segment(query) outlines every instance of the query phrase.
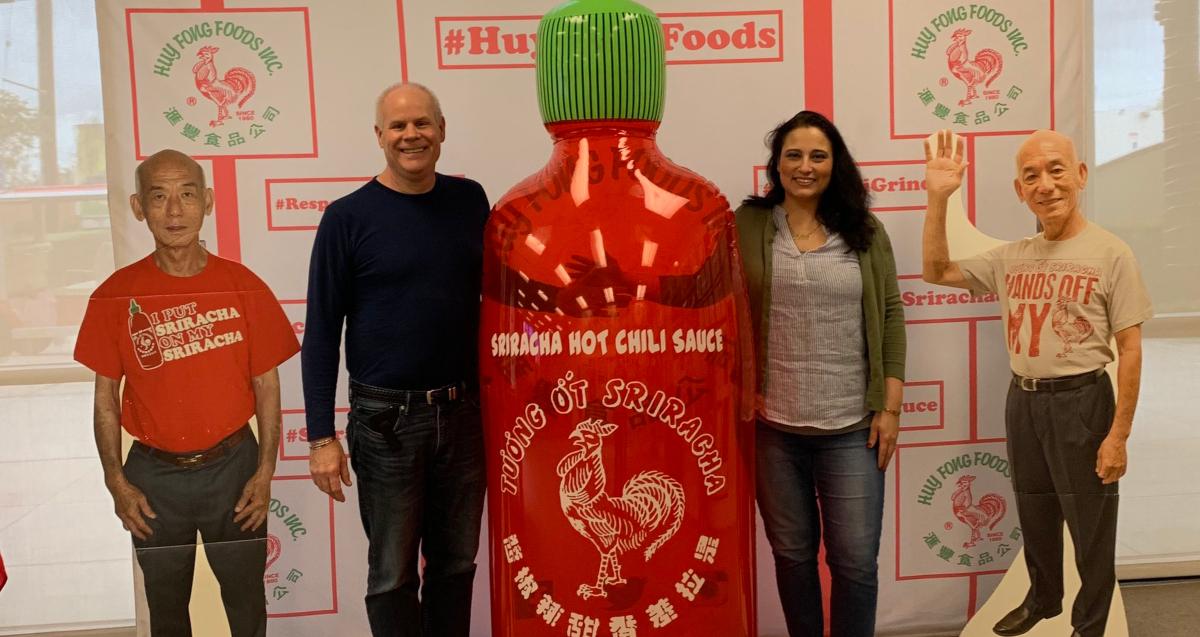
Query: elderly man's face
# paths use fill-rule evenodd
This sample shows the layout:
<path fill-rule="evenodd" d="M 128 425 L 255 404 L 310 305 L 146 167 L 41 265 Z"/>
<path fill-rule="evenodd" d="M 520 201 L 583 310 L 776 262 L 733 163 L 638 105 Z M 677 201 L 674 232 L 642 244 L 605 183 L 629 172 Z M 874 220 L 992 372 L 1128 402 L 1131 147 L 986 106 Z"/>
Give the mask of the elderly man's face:
<path fill-rule="evenodd" d="M 1049 132 L 1034 133 L 1022 146 L 1017 156 L 1017 177 L 1014 184 L 1018 196 L 1038 218 L 1044 227 L 1062 227 L 1075 214 L 1079 212 L 1079 195 L 1087 182 L 1087 166 L 1077 159 L 1073 145 L 1069 139 L 1057 133 Z"/>
<path fill-rule="evenodd" d="M 153 156 L 143 165 L 138 193 L 131 196 L 131 205 L 136 218 L 146 222 L 155 239 L 157 248 L 182 248 L 197 244 L 204 217 L 212 212 L 212 190 L 205 187 L 202 171 L 198 165 L 187 157 L 168 154 Z"/>
<path fill-rule="evenodd" d="M 444 119 L 438 117 L 431 98 L 426 91 L 411 86 L 405 86 L 389 92 L 378 110 L 375 129 L 380 147 L 384 150 L 386 160 L 389 168 L 396 176 L 411 181 L 420 181 L 433 175 L 440 152 L 441 143 L 445 140 Z"/>

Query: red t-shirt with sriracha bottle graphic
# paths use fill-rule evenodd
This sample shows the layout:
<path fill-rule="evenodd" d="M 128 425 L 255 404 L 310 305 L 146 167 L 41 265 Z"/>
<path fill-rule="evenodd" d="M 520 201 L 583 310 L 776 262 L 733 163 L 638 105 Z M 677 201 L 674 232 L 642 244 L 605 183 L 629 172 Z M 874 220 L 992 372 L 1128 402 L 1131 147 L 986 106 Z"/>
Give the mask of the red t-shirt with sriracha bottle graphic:
<path fill-rule="evenodd" d="M 180 453 L 208 449 L 244 425 L 255 410 L 252 379 L 271 370 L 299 351 L 299 343 L 285 314 L 267 285 L 243 265 L 209 254 L 205 269 L 191 277 L 174 277 L 159 270 L 151 255 L 114 273 L 92 294 L 79 332 L 74 359 L 103 376 L 125 380 L 122 396 L 122 427 L 149 447 Z"/>

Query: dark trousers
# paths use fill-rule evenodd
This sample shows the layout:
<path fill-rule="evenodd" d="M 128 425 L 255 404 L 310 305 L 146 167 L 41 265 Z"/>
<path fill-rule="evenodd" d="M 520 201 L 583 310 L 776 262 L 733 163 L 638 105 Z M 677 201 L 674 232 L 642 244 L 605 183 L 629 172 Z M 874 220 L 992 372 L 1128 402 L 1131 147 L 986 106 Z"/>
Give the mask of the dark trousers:
<path fill-rule="evenodd" d="M 365 601 L 369 624 L 374 637 L 467 637 L 486 481 L 480 411 L 476 397 L 440 405 L 429 405 L 417 400 L 376 400 L 363 397 L 360 383 L 351 383 L 348 435 L 351 462 L 356 474 L 361 518 L 368 540 L 368 580 Z M 419 552 L 425 559 L 423 578 L 418 575 Z"/>
<path fill-rule="evenodd" d="M 152 636 L 158 637 L 188 637 L 192 635 L 189 611 L 198 531 L 203 539 L 207 558 L 219 585 L 232 637 L 263 637 L 266 630 L 266 612 L 263 579 L 265 570 L 267 525 L 263 524 L 257 531 L 244 532 L 233 522 L 234 508 L 246 483 L 257 468 L 258 446 L 252 435 L 241 443 L 216 460 L 197 468 L 184 468 L 152 457 L 140 443 L 135 443 L 128 455 L 124 469 L 127 479 L 144 492 L 157 517 L 146 519 L 153 532 L 145 542 L 134 538 L 137 559 L 143 573 Z"/>
<path fill-rule="evenodd" d="M 1110 429 L 1114 410 L 1113 388 L 1107 375 L 1100 375 L 1095 382 L 1067 391 L 1024 392 L 1015 382 L 1010 386 L 1006 406 L 1007 444 L 1013 472 L 1012 476 L 1025 545 L 1025 557 L 1031 583 L 1025 604 L 1042 611 L 1060 608 L 1063 594 L 1062 525 L 1065 520 L 1075 547 L 1075 560 L 1082 584 L 1072 609 L 1072 624 L 1083 637 L 1103 636 L 1115 583 L 1114 559 L 1118 500 L 1118 484 L 1103 485 L 1095 470 L 1098 448 Z"/>

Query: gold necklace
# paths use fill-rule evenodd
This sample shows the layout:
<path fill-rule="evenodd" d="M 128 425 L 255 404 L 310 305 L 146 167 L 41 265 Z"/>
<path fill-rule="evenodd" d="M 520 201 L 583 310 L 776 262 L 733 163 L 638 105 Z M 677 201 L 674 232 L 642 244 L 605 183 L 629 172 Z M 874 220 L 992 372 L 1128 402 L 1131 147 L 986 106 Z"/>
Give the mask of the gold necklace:
<path fill-rule="evenodd" d="M 817 224 L 809 231 L 805 233 L 799 233 L 791 231 L 792 236 L 794 240 L 801 241 L 806 240 L 813 235 L 824 226 L 818 221 Z M 790 231 L 790 224 L 789 229 Z"/>

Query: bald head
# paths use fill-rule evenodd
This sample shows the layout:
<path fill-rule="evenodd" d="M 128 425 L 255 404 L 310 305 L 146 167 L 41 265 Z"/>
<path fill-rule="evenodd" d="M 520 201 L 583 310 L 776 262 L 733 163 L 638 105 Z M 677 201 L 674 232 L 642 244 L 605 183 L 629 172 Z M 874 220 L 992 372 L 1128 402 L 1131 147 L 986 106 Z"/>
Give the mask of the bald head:
<path fill-rule="evenodd" d="M 1030 158 L 1053 154 L 1059 156 L 1072 168 L 1079 163 L 1074 143 L 1070 138 L 1054 130 L 1041 129 L 1030 134 L 1020 146 L 1016 155 L 1016 165 L 1019 174 L 1023 166 Z"/>
<path fill-rule="evenodd" d="M 384 110 L 389 96 L 396 92 L 413 93 L 420 93 L 427 96 L 432 106 L 435 118 L 440 121 L 444 118 L 438 97 L 427 87 L 415 82 L 400 82 L 389 86 L 380 93 L 376 102 L 376 125 L 382 127 L 384 119 Z"/>
<path fill-rule="evenodd" d="M 1049 130 L 1038 130 L 1025 139 L 1016 154 L 1016 176 L 1014 186 L 1018 198 L 1029 207 L 1041 223 L 1047 239 L 1056 240 L 1072 236 L 1087 224 L 1080 208 L 1080 194 L 1086 186 L 1088 173 L 1087 166 L 1079 160 L 1072 140 L 1063 134 Z"/>
<path fill-rule="evenodd" d="M 198 163 L 189 156 L 179 151 L 171 149 L 166 149 L 153 154 L 142 162 L 135 170 L 136 192 L 137 196 L 143 199 L 151 185 L 152 177 L 156 171 L 165 168 L 184 168 L 192 174 L 199 190 L 203 190 L 207 187 L 203 170 Z"/>

